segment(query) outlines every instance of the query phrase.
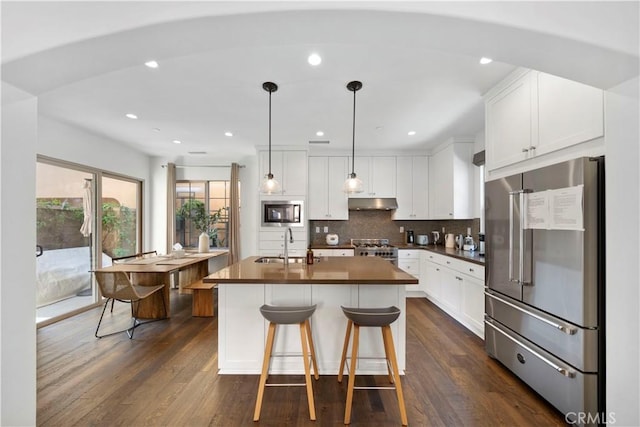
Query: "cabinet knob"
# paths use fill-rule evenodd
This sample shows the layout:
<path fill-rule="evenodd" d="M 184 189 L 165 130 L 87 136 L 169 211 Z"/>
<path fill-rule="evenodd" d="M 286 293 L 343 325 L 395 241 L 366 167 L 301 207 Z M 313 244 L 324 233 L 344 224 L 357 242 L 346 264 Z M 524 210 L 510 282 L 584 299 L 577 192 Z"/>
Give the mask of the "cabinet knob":
<path fill-rule="evenodd" d="M 536 148 L 536 146 L 532 146 L 531 145 L 530 150 L 535 150 Z"/>
<path fill-rule="evenodd" d="M 473 268 L 469 268 L 470 273 L 471 272 L 474 272 L 474 269 Z"/>
<path fill-rule="evenodd" d="M 522 148 L 522 152 L 525 153 L 527 153 L 529 150 L 529 148 Z"/>

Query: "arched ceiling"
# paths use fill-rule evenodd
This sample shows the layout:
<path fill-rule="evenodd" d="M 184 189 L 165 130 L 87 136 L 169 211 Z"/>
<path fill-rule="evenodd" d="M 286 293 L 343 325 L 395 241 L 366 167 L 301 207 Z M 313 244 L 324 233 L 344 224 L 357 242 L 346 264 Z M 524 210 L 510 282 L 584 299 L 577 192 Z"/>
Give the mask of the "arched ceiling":
<path fill-rule="evenodd" d="M 482 95 L 517 66 L 533 68 L 605 88 L 638 75 L 637 6 L 636 2 L 620 3 L 616 8 L 595 2 L 584 3 L 582 9 L 548 2 L 502 4 L 483 2 L 447 4 L 439 2 L 274 3 L 268 2 L 69 2 L 52 9 L 53 3 L 2 3 L 2 81 L 38 96 L 41 114 L 125 143 L 152 155 L 181 156 L 196 150 L 233 159 L 267 143 L 267 93 L 260 88 L 263 81 L 272 80 L 281 87 L 273 96 L 273 144 L 308 146 L 308 140 L 329 140 L 332 150 L 350 147 L 352 94 L 344 87 L 349 80 L 361 80 L 365 87 L 358 93 L 357 148 L 376 150 L 424 150 L 452 137 L 471 136 L 483 128 L 484 112 Z M 323 63 L 314 69 L 305 60 L 312 51 L 322 55 Z M 596 26 L 598 20 L 616 24 L 615 36 Z M 161 67 L 151 70 L 142 64 L 149 59 L 156 59 Z M 496 61 L 484 67 L 477 62 L 481 56 L 491 57 Z M 138 115 L 138 121 L 123 118 L 129 111 Z M 184 142 L 178 146 L 170 142 L 176 138 Z M 320 129 L 326 133 L 321 138 L 314 134 Z M 229 130 L 234 137 L 223 136 Z"/>

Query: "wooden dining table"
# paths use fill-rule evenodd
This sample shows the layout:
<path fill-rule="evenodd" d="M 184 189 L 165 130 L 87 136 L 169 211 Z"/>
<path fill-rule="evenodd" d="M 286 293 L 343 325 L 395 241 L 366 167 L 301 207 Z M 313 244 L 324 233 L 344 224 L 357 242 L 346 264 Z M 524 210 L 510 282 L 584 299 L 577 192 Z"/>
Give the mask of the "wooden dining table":
<path fill-rule="evenodd" d="M 114 272 L 118 271 L 127 273 L 134 284 L 144 286 L 154 286 L 160 284 L 166 285 L 162 293 L 155 293 L 137 303 L 138 318 L 154 319 L 170 317 L 170 291 L 171 275 L 179 270 L 179 288 L 200 280 L 209 274 L 209 260 L 216 257 L 226 255 L 229 251 L 221 250 L 202 253 L 188 253 L 182 257 L 176 258 L 169 255 L 135 259 L 111 265 L 97 270 L 105 272 Z M 166 317 L 164 310 L 166 306 Z M 164 298 L 164 305 L 161 299 Z"/>

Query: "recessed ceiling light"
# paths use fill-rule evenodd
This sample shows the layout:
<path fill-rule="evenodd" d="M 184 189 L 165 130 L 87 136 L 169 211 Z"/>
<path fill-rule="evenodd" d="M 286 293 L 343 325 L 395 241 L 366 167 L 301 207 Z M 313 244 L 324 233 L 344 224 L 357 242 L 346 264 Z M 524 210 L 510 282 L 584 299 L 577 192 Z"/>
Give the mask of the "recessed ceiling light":
<path fill-rule="evenodd" d="M 145 62 L 145 66 L 147 66 L 149 68 L 154 68 L 152 69 L 158 68 L 159 65 L 157 61 L 153 60 Z"/>
<path fill-rule="evenodd" d="M 479 64 L 485 65 L 490 63 L 494 60 L 490 59 L 492 58 L 482 57 L 479 62 L 481 63 Z"/>
<path fill-rule="evenodd" d="M 181 141 L 179 140 L 173 140 L 172 142 L 175 144 L 181 144 Z"/>
<path fill-rule="evenodd" d="M 317 66 L 318 65 L 322 62 L 322 58 L 316 53 L 312 53 L 308 58 L 308 63 L 313 66 Z"/>
<path fill-rule="evenodd" d="M 318 136 L 324 136 L 324 132 L 322 131 L 317 131 L 316 134 Z"/>
<path fill-rule="evenodd" d="M 416 134 L 416 131 L 409 131 L 408 134 L 410 136 L 412 136 Z"/>
<path fill-rule="evenodd" d="M 126 116 L 127 118 L 132 119 L 138 119 L 138 116 L 134 114 L 130 113 L 127 113 Z"/>
<path fill-rule="evenodd" d="M 228 137 L 232 137 L 233 135 L 233 133 L 229 131 L 227 131 L 223 134 Z"/>

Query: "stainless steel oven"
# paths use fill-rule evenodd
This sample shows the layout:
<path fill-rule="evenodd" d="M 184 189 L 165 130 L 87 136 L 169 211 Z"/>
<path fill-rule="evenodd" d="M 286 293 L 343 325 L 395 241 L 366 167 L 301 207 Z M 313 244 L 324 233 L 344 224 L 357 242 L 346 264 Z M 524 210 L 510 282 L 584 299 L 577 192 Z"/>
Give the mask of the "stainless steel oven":
<path fill-rule="evenodd" d="M 281 201 L 263 200 L 261 203 L 262 218 L 261 225 L 267 227 L 300 227 L 304 226 L 304 205 L 303 201 Z"/>
<path fill-rule="evenodd" d="M 354 256 L 375 256 L 380 257 L 390 262 L 397 267 L 398 261 L 398 250 L 395 246 L 389 245 L 389 239 L 351 239 L 351 243 L 354 247 Z"/>

